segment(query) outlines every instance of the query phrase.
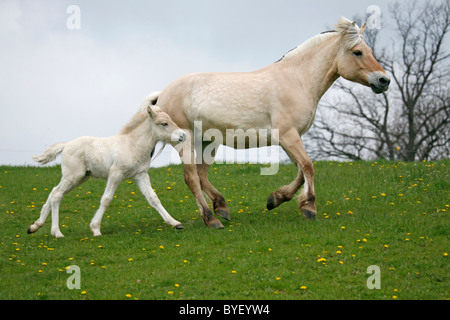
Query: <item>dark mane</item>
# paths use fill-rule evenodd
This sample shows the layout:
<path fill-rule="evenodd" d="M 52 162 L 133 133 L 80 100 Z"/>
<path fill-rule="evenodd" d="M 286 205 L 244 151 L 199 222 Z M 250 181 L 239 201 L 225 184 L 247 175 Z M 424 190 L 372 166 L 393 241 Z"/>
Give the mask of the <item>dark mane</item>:
<path fill-rule="evenodd" d="M 323 34 L 337 32 L 336 30 L 327 30 L 329 31 L 325 31 L 320 34 Z"/>
<path fill-rule="evenodd" d="M 276 63 L 277 63 L 283 60 L 287 54 L 288 54 L 292 51 L 298 48 L 299 47 L 296 47 L 292 49 L 285 53 L 280 59 L 275 62 Z M 338 32 L 335 30 L 328 30 L 330 31 L 325 31 L 319 34 L 324 34 Z"/>
<path fill-rule="evenodd" d="M 277 63 L 283 60 L 286 55 L 292 51 L 298 48 L 299 47 L 294 47 L 296 48 L 293 48 L 285 53 L 280 59 L 275 62 L 276 63 Z"/>

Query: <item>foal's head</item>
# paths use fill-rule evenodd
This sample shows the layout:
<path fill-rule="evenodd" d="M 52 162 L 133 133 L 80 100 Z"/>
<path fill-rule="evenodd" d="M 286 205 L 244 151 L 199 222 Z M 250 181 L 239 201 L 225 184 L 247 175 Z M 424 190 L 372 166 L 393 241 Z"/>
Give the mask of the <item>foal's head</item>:
<path fill-rule="evenodd" d="M 167 113 L 163 112 L 158 106 L 154 105 L 150 105 L 147 107 L 147 111 L 153 123 L 152 130 L 152 135 L 159 141 L 167 143 L 173 142 L 180 143 L 186 141 L 186 133 L 175 124 Z"/>
<path fill-rule="evenodd" d="M 365 28 L 365 24 L 360 29 L 355 22 L 350 21 L 345 18 L 341 18 L 336 27 L 337 31 L 340 35 L 341 43 L 337 59 L 338 69 L 338 74 L 348 80 L 360 83 L 366 86 L 370 86 L 376 94 L 384 92 L 388 89 L 390 82 L 390 78 L 372 54 L 372 50 L 368 47 L 363 38 L 363 33 Z"/>

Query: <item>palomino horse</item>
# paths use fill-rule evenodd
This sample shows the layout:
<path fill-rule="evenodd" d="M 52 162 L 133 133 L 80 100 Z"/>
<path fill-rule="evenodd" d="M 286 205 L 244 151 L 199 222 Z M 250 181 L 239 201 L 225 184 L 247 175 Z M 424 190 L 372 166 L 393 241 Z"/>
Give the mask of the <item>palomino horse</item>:
<path fill-rule="evenodd" d="M 185 181 L 195 197 L 203 219 L 207 226 L 214 228 L 224 227 L 220 221 L 213 216 L 202 193 L 202 189 L 212 201 L 215 214 L 230 220 L 230 213 L 223 196 L 215 189 L 208 179 L 208 168 L 211 163 L 194 163 L 194 122 L 201 121 L 202 130 L 213 128 L 225 133 L 227 129 L 258 130 L 278 130 L 279 141 L 271 141 L 272 145 L 278 142 L 298 168 L 298 175 L 293 182 L 276 190 L 268 197 L 267 206 L 269 210 L 292 198 L 302 185 L 305 185 L 299 197 L 299 208 L 307 218 L 314 218 L 316 214 L 313 165 L 304 148 L 301 137 L 312 126 L 318 103 L 322 96 L 339 77 L 368 86 L 377 94 L 387 90 L 391 79 L 373 56 L 371 50 L 362 39 L 365 25 L 361 28 L 345 18 L 341 18 L 336 26 L 336 30 L 315 36 L 285 55 L 277 62 L 257 71 L 242 73 L 201 73 L 185 75 L 168 85 L 159 96 L 158 104 L 179 126 L 188 132 L 187 139 L 179 150 L 184 169 Z M 229 147 L 236 147 L 233 142 Z"/>
<path fill-rule="evenodd" d="M 171 217 L 161 204 L 150 183 L 148 172 L 151 156 L 158 141 L 179 143 L 186 139 L 186 133 L 177 126 L 165 112 L 161 111 L 159 107 L 155 106 L 159 92 L 148 96 L 142 104 L 139 110 L 118 135 L 108 138 L 82 137 L 67 143 L 57 143 L 53 145 L 41 155 L 32 158 L 43 165 L 54 160 L 58 154 L 62 153 L 61 167 L 62 171 L 62 178 L 59 184 L 52 191 L 42 209 L 39 219 L 29 227 L 28 233 L 32 233 L 38 230 L 44 223 L 51 209 L 52 219 L 51 235 L 57 238 L 64 237 L 59 228 L 59 206 L 64 195 L 79 185 L 85 182 L 91 177 L 107 180 L 106 188 L 101 200 L 101 204 L 91 222 L 90 227 L 95 237 L 101 235 L 100 226 L 103 215 L 109 205 L 120 182 L 126 179 L 134 179 L 143 194 L 151 206 L 157 210 L 166 223 L 179 229 L 183 228 L 182 224 Z"/>

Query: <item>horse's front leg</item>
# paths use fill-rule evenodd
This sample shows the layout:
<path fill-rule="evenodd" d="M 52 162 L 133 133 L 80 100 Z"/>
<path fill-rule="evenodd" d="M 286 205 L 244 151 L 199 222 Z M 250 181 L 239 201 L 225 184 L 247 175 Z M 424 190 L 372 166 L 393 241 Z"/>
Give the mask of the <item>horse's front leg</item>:
<path fill-rule="evenodd" d="M 282 203 L 291 199 L 304 183 L 304 187 L 299 197 L 299 207 L 303 214 L 309 219 L 314 219 L 317 213 L 316 209 L 314 187 L 314 170 L 313 165 L 306 152 L 302 141 L 296 129 L 292 128 L 280 136 L 280 144 L 287 153 L 291 159 L 298 167 L 298 174 L 295 180 L 289 185 L 281 187 L 270 195 L 267 202 L 267 207 L 269 210 L 276 207 Z"/>
<path fill-rule="evenodd" d="M 202 192 L 200 179 L 197 170 L 197 166 L 194 160 L 194 154 L 193 137 L 191 129 L 185 142 L 174 146 L 179 153 L 183 165 L 184 171 L 185 183 L 187 184 L 196 200 L 201 215 L 204 222 L 208 227 L 213 228 L 222 228 L 224 227 L 220 221 L 213 216 L 211 209 L 210 209 Z"/>
<path fill-rule="evenodd" d="M 138 186 L 141 192 L 152 207 L 156 209 L 163 219 L 167 224 L 173 226 L 177 229 L 183 229 L 183 225 L 178 221 L 173 218 L 166 210 L 162 205 L 159 199 L 156 194 L 153 190 L 148 173 L 147 172 L 137 175 L 134 179 Z"/>
<path fill-rule="evenodd" d="M 201 184 L 201 188 L 213 202 L 213 206 L 215 214 L 220 216 L 229 221 L 230 219 L 230 212 L 228 207 L 223 196 L 211 183 L 208 178 L 208 170 L 211 164 L 213 163 L 216 151 L 219 145 L 212 144 L 208 145 L 213 147 L 211 150 L 211 154 L 205 155 L 207 145 L 203 145 L 202 163 L 197 165 L 197 171 L 199 179 Z"/>

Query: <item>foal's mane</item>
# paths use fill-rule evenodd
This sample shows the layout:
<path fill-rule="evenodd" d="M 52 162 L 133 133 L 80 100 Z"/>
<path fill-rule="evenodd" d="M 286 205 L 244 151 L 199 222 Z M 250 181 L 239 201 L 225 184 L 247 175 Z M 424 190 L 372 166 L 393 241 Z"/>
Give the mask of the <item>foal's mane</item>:
<path fill-rule="evenodd" d="M 156 92 L 149 94 L 144 100 L 139 107 L 136 113 L 122 129 L 119 133 L 120 134 L 128 134 L 134 130 L 138 127 L 149 117 L 147 109 L 148 106 L 152 105 L 152 106 L 156 105 L 160 92 Z"/>
<path fill-rule="evenodd" d="M 342 38 L 344 48 L 350 49 L 360 43 L 363 39 L 360 29 L 355 23 L 349 20 L 342 16 L 336 25 L 336 30 L 332 30 L 323 32 L 309 39 L 299 46 L 289 51 L 281 58 L 277 62 L 281 61 L 287 58 L 295 56 L 299 54 L 303 51 L 314 46 L 319 43 L 326 40 L 334 35 L 339 34 Z"/>
<path fill-rule="evenodd" d="M 119 133 L 120 134 L 128 134 L 130 133 L 138 127 L 149 117 L 147 112 L 145 111 L 138 111 L 122 129 Z"/>

